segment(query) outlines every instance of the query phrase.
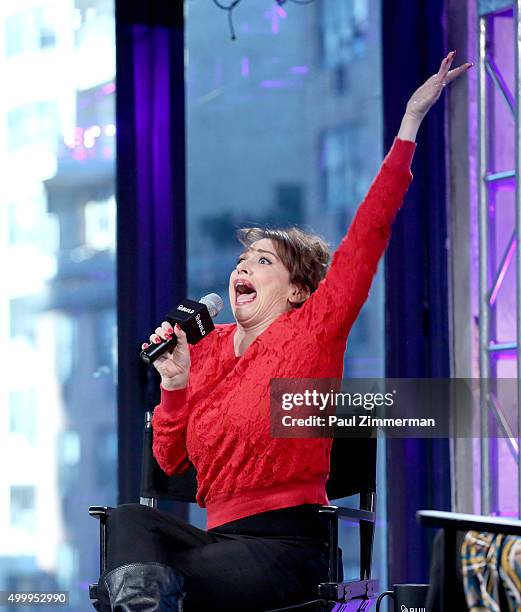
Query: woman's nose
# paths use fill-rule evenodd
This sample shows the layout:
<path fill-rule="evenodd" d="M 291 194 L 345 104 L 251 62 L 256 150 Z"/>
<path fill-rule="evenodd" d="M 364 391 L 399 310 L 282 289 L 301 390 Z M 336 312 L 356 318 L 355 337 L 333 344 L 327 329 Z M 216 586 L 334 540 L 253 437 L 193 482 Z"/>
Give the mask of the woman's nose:
<path fill-rule="evenodd" d="M 237 264 L 236 269 L 238 273 L 244 273 L 248 274 L 249 273 L 249 269 L 248 265 L 246 261 L 241 261 Z"/>

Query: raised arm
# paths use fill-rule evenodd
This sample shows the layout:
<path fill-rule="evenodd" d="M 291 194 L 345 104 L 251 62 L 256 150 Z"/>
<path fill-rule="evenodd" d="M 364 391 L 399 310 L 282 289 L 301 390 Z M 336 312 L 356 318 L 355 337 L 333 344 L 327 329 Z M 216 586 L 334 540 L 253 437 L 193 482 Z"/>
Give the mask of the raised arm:
<path fill-rule="evenodd" d="M 367 297 L 378 263 L 388 244 L 391 231 L 391 225 L 412 179 L 410 164 L 415 148 L 415 143 L 397 138 L 383 162 L 364 199 L 359 207 L 346 235 L 334 253 L 331 264 L 326 276 L 317 289 L 304 304 L 296 316 L 306 318 L 306 327 L 320 335 L 322 341 L 329 341 L 332 337 L 341 336 L 345 339 Z"/>
<path fill-rule="evenodd" d="M 438 100 L 445 86 L 473 65 L 468 63 L 450 71 L 455 52 L 450 52 L 441 63 L 438 73 L 430 77 L 410 98 L 397 136 L 366 196 L 360 206 L 345 237 L 334 254 L 330 268 L 325 278 L 295 316 L 306 319 L 307 328 L 320 334 L 321 338 L 326 341 L 333 337 L 346 337 L 368 295 L 372 280 L 376 272 L 378 263 L 389 242 L 392 223 L 399 209 L 412 178 L 410 166 L 416 145 L 415 141 L 418 129 L 431 106 Z"/>

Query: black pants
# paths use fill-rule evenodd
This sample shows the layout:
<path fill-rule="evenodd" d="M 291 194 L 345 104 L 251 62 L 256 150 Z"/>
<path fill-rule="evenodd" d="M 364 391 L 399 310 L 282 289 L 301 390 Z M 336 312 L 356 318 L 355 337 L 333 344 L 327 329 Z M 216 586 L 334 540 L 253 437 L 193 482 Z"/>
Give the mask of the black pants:
<path fill-rule="evenodd" d="M 108 521 L 108 560 L 107 571 L 129 563 L 153 561 L 169 565 L 185 578 L 185 590 L 184 611 L 195 612 L 205 609 L 250 612 L 262 611 L 317 598 L 317 583 L 327 581 L 328 554 L 327 525 L 315 506 L 307 505 L 267 512 L 238 520 L 208 531 L 204 531 L 166 513 L 138 504 L 127 504 L 113 510 Z"/>

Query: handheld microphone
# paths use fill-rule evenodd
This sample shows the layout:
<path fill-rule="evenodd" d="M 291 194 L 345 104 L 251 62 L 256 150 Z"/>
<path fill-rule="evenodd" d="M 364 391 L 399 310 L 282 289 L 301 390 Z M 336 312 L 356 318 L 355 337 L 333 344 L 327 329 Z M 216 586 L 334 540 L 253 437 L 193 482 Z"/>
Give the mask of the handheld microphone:
<path fill-rule="evenodd" d="M 188 299 L 183 300 L 176 308 L 166 315 L 166 319 L 173 327 L 177 323 L 183 330 L 186 334 L 188 343 L 192 344 L 196 344 L 215 328 L 212 318 L 215 318 L 224 306 L 223 301 L 219 295 L 212 293 L 201 298 L 199 302 Z M 177 345 L 177 338 L 174 334 L 170 339 L 164 340 L 160 343 L 156 344 L 152 344 L 145 349 L 141 351 L 140 356 L 143 361 L 148 364 L 152 364 L 156 359 L 166 351 L 171 350 Z"/>

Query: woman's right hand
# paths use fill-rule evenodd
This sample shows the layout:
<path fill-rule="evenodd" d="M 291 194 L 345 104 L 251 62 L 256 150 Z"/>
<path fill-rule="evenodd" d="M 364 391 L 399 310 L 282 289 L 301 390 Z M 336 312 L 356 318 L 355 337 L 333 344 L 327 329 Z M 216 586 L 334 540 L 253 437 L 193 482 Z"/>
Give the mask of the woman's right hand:
<path fill-rule="evenodd" d="M 168 321 L 164 321 L 160 327 L 156 328 L 155 333 L 150 335 L 150 343 L 159 343 L 164 340 L 171 338 L 174 333 L 177 338 L 177 343 L 173 351 L 166 351 L 152 363 L 161 376 L 161 383 L 164 388 L 168 390 L 182 389 L 187 386 L 190 367 L 190 353 L 185 332 L 176 324 L 174 329 Z M 148 348 L 149 343 L 142 343 L 142 349 Z"/>

